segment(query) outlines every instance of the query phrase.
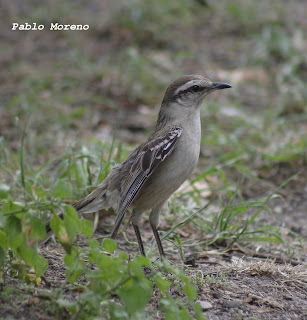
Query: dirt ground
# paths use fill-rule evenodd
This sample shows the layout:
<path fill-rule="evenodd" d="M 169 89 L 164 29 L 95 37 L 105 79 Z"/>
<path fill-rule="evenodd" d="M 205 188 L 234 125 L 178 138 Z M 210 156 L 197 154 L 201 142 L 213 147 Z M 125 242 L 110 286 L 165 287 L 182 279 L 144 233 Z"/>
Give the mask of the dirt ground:
<path fill-rule="evenodd" d="M 264 171 L 260 181 L 246 189 L 245 197 L 265 196 L 294 174 L 299 173 L 298 177 L 280 191 L 280 197 L 271 200 L 269 204 L 274 214 L 260 217 L 255 223 L 261 225 L 276 225 L 285 228 L 285 236 L 294 239 L 295 253 L 279 243 L 244 243 L 231 248 L 212 246 L 205 251 L 196 249 L 192 252 L 185 248 L 185 258 L 192 261 L 190 267 L 184 264 L 171 243 L 166 242 L 165 247 L 168 259 L 173 263 L 186 269 L 188 274 L 198 279 L 198 301 L 202 305 L 204 314 L 209 320 L 246 319 L 283 319 L 307 319 L 307 168 L 306 157 L 287 162 L 279 162 L 268 172 Z M 179 42 L 183 47 L 187 46 L 192 53 L 180 69 L 180 73 L 189 73 L 209 67 L 209 75 L 220 79 L 226 77 L 235 81 L 239 78 L 240 85 L 218 102 L 226 104 L 228 99 L 245 105 L 251 115 L 275 100 L 276 89 L 267 85 L 272 78 L 265 68 L 240 67 L 253 52 L 254 40 L 236 28 L 236 24 L 225 18 L 225 30 L 221 26 L 221 18 L 210 17 L 210 32 L 205 28 L 179 29 L 175 36 L 184 30 L 187 42 Z M 69 124 L 64 135 L 55 124 L 50 123 L 50 133 L 43 142 L 50 146 L 49 153 L 39 154 L 36 161 L 41 164 L 52 155 L 60 154 L 75 138 L 95 136 L 110 139 L 117 112 L 116 108 L 106 107 L 107 101 L 116 99 L 123 107 L 118 126 L 118 138 L 125 143 L 138 143 L 144 140 L 145 131 L 153 126 L 154 110 L 144 108 L 144 101 L 128 95 L 129 91 L 118 87 L 118 83 L 110 75 L 109 82 L 103 83 L 87 74 L 84 80 L 79 79 L 72 94 L 78 96 L 81 101 L 83 91 L 89 91 L 104 95 L 104 101 L 101 105 L 96 101 L 82 101 L 85 104 L 91 104 L 93 108 L 83 121 L 76 120 Z M 25 12 L 29 9 L 25 4 L 18 8 L 6 2 L 5 10 L 1 13 L 0 32 L 2 48 L 0 56 L 1 80 L 1 105 L 8 103 L 16 93 L 27 89 L 24 80 L 33 70 L 45 72 L 53 68 L 59 68 L 58 77 L 63 77 L 58 62 L 65 58 L 68 47 L 75 43 L 69 36 L 60 36 L 54 32 L 37 33 L 33 32 L 21 33 L 11 31 L 9 27 L 12 20 L 20 15 L 20 10 Z M 96 61 L 99 67 L 109 64 L 109 57 L 131 44 L 133 35 L 126 30 L 95 21 L 95 28 L 85 36 L 81 35 L 77 42 L 81 45 L 88 59 Z M 21 301 L 0 300 L 0 319 L 54 319 L 54 315 L 41 312 L 42 305 L 39 292 L 34 289 L 30 292 L 19 280 L 10 278 L 5 285 L 26 295 Z M 64 251 L 56 242 L 50 241 L 41 251 L 48 261 L 49 267 L 42 279 L 41 289 L 57 288 L 65 277 L 63 259 Z M 163 40 L 153 47 L 145 38 L 141 44 L 143 52 L 160 62 L 160 68 L 155 69 L 158 75 L 165 74 L 162 87 L 172 79 L 173 75 L 167 71 L 174 66 L 172 57 L 158 47 L 164 45 Z M 9 147 L 13 150 L 19 149 L 20 133 L 12 130 L 15 119 L 15 109 L 0 108 L 1 135 L 5 138 Z M 288 8 L 289 24 L 296 23 L 306 32 L 307 2 L 297 0 Z M 138 252 L 132 227 L 127 227 L 126 236 L 132 243 L 128 243 L 122 234 L 118 237 L 119 249 L 130 253 L 133 258 Z M 101 219 L 95 234 L 95 239 L 109 234 L 112 226 L 112 217 Z M 152 236 L 148 222 L 144 221 L 142 231 L 146 248 L 150 246 Z M 162 216 L 160 228 L 165 231 L 171 227 Z M 66 291 L 68 299 L 76 299 L 79 293 Z M 42 89 L 34 99 L 44 99 L 44 94 L 49 95 Z M 141 118 L 140 125 L 135 125 L 135 117 L 145 111 Z M 90 1 L 92 8 L 101 8 L 97 1 Z M 79 76 L 78 71 L 71 69 L 69 77 Z M 36 128 L 34 135 L 43 132 L 45 128 Z M 154 319 L 163 319 L 158 311 Z M 300 127 L 306 127 L 305 122 L 299 122 Z M 260 83 L 260 87 L 253 87 L 254 82 Z M 187 233 L 183 230 L 181 235 L 183 239 Z M 61 110 L 66 110 L 65 101 Z M 203 16 L 209 19 L 210 13 Z M 293 238 L 291 232 L 297 235 Z"/>

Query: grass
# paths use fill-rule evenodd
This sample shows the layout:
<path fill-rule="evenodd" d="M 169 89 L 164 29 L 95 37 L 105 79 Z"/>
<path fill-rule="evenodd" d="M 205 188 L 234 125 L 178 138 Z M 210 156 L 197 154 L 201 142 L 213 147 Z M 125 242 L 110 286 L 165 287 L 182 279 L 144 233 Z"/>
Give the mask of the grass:
<path fill-rule="evenodd" d="M 77 199 L 85 195 L 105 177 L 113 164 L 126 158 L 128 152 L 120 145 L 104 143 L 97 143 L 89 147 L 68 148 L 64 154 L 51 160 L 36 168 L 30 161 L 27 144 L 27 131 L 29 127 L 25 125 L 22 135 L 19 155 L 12 152 L 4 146 L 2 151 L 5 161 L 4 172 L 8 179 L 2 186 L 3 201 L 2 199 L 0 246 L 4 257 L 11 252 L 16 261 L 24 260 L 27 264 L 13 263 L 11 259 L 2 259 L 3 272 L 1 277 L 6 277 L 6 271 L 11 270 L 12 274 L 30 283 L 39 284 L 41 275 L 46 271 L 47 261 L 39 255 L 35 242 L 45 236 L 41 219 L 37 219 L 37 212 L 41 217 L 61 209 L 65 217 L 63 221 L 54 216 L 51 225 L 56 235 L 66 252 L 64 259 L 66 270 L 66 279 L 56 293 L 48 296 L 60 310 L 68 310 L 69 314 L 82 318 L 91 305 L 92 314 L 99 314 L 98 305 L 93 305 L 93 301 L 98 293 L 106 298 L 116 292 L 126 307 L 132 303 L 128 295 L 133 295 L 139 302 L 125 310 L 119 305 L 108 299 L 104 300 L 105 312 L 112 314 L 119 312 L 128 317 L 138 312 L 143 315 L 144 307 L 152 293 L 152 285 L 169 286 L 171 282 L 167 281 L 167 275 L 157 277 L 155 273 L 146 281 L 140 270 L 134 270 L 150 265 L 148 260 L 134 260 L 135 266 L 129 268 L 128 255 L 122 255 L 110 257 L 108 253 L 102 261 L 100 244 L 95 240 L 91 240 L 92 232 L 92 225 L 90 221 L 77 218 L 75 211 L 64 203 L 74 198 Z M 228 202 L 223 201 L 216 212 L 216 203 L 197 197 L 194 193 L 199 194 L 203 191 L 194 186 L 193 191 L 184 191 L 173 198 L 171 209 L 174 216 L 170 222 L 174 226 L 162 235 L 162 240 L 169 240 L 178 248 L 183 261 L 185 252 L 192 246 L 203 250 L 214 245 L 228 248 L 241 241 L 280 242 L 286 244 L 279 229 L 270 225 L 253 227 L 255 221 L 263 210 L 271 211 L 266 204 L 279 189 L 274 190 L 264 199 L 254 199 L 244 200 L 240 194 L 240 184 L 234 185 L 226 177 L 225 169 L 238 164 L 237 153 L 234 160 L 228 156 L 227 165 L 216 166 L 200 174 L 192 181 L 192 185 L 217 174 L 221 183 L 220 192 L 224 192 L 229 198 Z M 78 303 L 70 303 L 65 299 L 64 288 L 68 283 L 79 286 L 78 280 L 83 273 L 89 281 L 89 286 L 83 286 L 84 294 Z M 105 275 L 109 264 L 116 264 L 120 274 L 125 264 L 128 268 L 120 279 L 116 273 L 112 276 L 115 282 L 106 284 L 99 273 L 89 271 L 84 261 L 94 263 Z M 186 304 L 176 304 L 171 296 L 164 296 L 161 290 L 160 307 L 167 317 L 169 307 L 179 317 L 189 314 Z M 172 266 L 167 272 L 176 272 L 181 287 L 187 286 L 185 292 L 189 301 L 195 297 L 193 284 Z M 176 231 L 192 223 L 197 230 L 198 237 L 191 240 L 182 239 Z M 88 247 L 80 248 L 74 245 L 75 237 L 81 231 L 88 239 Z M 148 297 L 141 301 L 137 294 L 141 282 L 143 292 L 148 292 Z M 107 238 L 102 250 L 112 253 L 116 247 L 113 243 L 106 244 Z M 199 313 L 198 304 L 192 304 L 195 315 Z M 35 277 L 27 265 L 34 267 Z M 144 281 L 149 285 L 144 288 Z M 102 281 L 98 286 L 97 281 Z M 279 187 L 283 187 L 288 181 Z"/>
<path fill-rule="evenodd" d="M 57 237 L 65 251 L 62 270 L 66 269 L 65 280 L 56 284 L 56 289 L 46 292 L 38 288 L 32 289 L 51 301 L 51 314 L 77 319 L 107 315 L 113 319 L 141 319 L 149 315 L 153 317 L 156 310 L 149 302 L 152 298 L 166 319 L 202 318 L 199 304 L 195 302 L 198 284 L 201 280 L 190 275 L 185 269 L 168 265 L 154 264 L 150 275 L 143 272 L 157 253 L 154 241 L 147 245 L 150 260 L 139 258 L 132 260 L 125 254 L 113 254 L 117 244 L 109 240 L 99 241 L 92 239 L 93 228 L 90 221 L 78 218 L 69 204 L 85 196 L 105 178 L 112 166 L 124 160 L 136 144 L 143 141 L 146 133 L 142 131 L 132 146 L 128 144 L 127 132 L 119 128 L 106 135 L 102 134 L 103 129 L 109 129 L 110 118 L 117 117 L 120 106 L 125 116 L 133 108 L 157 106 L 167 83 L 177 75 L 192 70 L 215 72 L 214 64 L 202 62 L 202 57 L 196 57 L 199 51 L 215 57 L 215 53 L 199 46 L 207 41 L 208 34 L 213 34 L 220 40 L 218 45 L 210 38 L 210 48 L 230 54 L 233 48 L 223 36 L 232 37 L 236 46 L 252 34 L 250 51 L 245 53 L 245 66 L 266 70 L 265 82 L 254 79 L 228 79 L 234 83 L 233 94 L 208 103 L 202 111 L 203 131 L 200 162 L 196 172 L 189 184 L 173 196 L 161 219 L 162 239 L 171 243 L 170 248 L 177 248 L 183 262 L 189 253 L 221 255 L 230 250 L 239 250 L 243 246 L 256 254 L 255 246 L 278 246 L 287 256 L 296 255 L 303 245 L 294 234 L 285 228 L 272 207 L 277 197 L 283 197 L 281 189 L 299 181 L 301 175 L 294 175 L 307 162 L 306 107 L 306 62 L 304 46 L 304 34 L 292 26 L 280 5 L 268 10 L 252 1 L 225 1 L 195 8 L 189 1 L 163 3 L 159 1 L 152 6 L 147 3 L 136 1 L 118 10 L 111 5 L 111 19 L 101 19 L 99 10 L 89 13 L 87 8 L 82 20 L 90 14 L 94 25 L 86 35 L 46 34 L 37 42 L 33 34 L 28 35 L 34 46 L 31 58 L 24 59 L 7 46 L 2 47 L 7 56 L 18 57 L 8 61 L 10 87 L 5 87 L 1 102 L 0 173 L 1 212 L 0 217 L 0 285 L 16 277 L 32 284 L 39 285 L 47 268 L 47 260 L 38 252 L 36 242 L 45 237 L 43 219 L 61 210 L 65 215 L 64 222 L 54 217 L 52 223 Z M 42 23 L 64 16 L 72 22 L 81 8 L 58 4 L 47 14 L 39 5 L 34 10 L 16 11 L 19 18 L 30 18 Z M 225 281 L 223 275 L 201 277 L 208 283 Z M 75 243 L 77 233 L 83 233 L 86 245 L 78 247 Z M 16 293 L 8 289 L 0 295 L 2 302 Z M 248 270 L 261 274 L 267 271 L 251 265 Z M 81 291 L 77 302 L 69 294 L 76 291 Z M 283 172 L 273 173 L 281 166 L 287 169 Z M 266 100 L 260 96 L 263 91 L 267 96 Z M 237 270 L 246 270 L 238 264 Z M 42 52 L 43 60 L 39 55 L 34 52 Z M 239 51 L 236 60 L 241 61 Z"/>

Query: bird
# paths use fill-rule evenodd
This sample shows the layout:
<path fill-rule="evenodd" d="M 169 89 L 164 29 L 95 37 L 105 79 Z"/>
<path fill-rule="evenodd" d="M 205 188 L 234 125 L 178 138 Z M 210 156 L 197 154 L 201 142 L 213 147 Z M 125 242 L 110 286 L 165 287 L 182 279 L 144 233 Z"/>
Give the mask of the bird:
<path fill-rule="evenodd" d="M 184 75 L 178 78 L 168 86 L 163 98 L 154 131 L 147 140 L 135 149 L 124 162 L 113 167 L 110 172 L 100 185 L 87 196 L 72 205 L 79 214 L 87 214 L 96 212 L 102 209 L 112 209 L 118 214 L 110 238 L 115 239 L 128 208 L 132 210 L 131 220 L 136 236 L 141 255 L 146 256 L 139 226 L 142 214 L 150 209 L 149 221 L 161 258 L 166 256 L 157 230 L 160 212 L 170 197 L 191 175 L 198 162 L 200 152 L 201 134 L 200 107 L 206 96 L 217 90 L 232 88 L 228 83 L 214 82 L 200 75 Z M 46 226 L 47 235 L 52 233 L 49 222 Z"/>

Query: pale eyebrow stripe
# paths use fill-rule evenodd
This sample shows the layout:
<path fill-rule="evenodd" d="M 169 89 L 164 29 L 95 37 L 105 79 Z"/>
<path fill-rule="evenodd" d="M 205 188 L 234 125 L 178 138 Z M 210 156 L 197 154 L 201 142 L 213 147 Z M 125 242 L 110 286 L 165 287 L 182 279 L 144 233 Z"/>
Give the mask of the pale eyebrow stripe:
<path fill-rule="evenodd" d="M 180 91 L 184 91 L 191 87 L 193 85 L 197 83 L 197 81 L 193 80 L 190 81 L 181 86 L 175 91 L 174 95 L 177 95 Z"/>

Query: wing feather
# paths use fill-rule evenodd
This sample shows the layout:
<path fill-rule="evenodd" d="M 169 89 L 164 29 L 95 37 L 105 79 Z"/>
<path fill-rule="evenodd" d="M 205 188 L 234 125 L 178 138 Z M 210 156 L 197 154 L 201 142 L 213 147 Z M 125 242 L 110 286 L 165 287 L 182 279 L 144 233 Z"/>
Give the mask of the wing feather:
<path fill-rule="evenodd" d="M 158 138 L 153 135 L 149 141 L 140 148 L 134 162 L 131 167 L 130 173 L 126 183 L 122 199 L 119 207 L 119 211 L 111 237 L 115 238 L 126 211 L 135 198 L 140 189 L 156 168 L 173 150 L 182 132 L 182 128 L 178 126 L 168 128 L 163 136 Z"/>

